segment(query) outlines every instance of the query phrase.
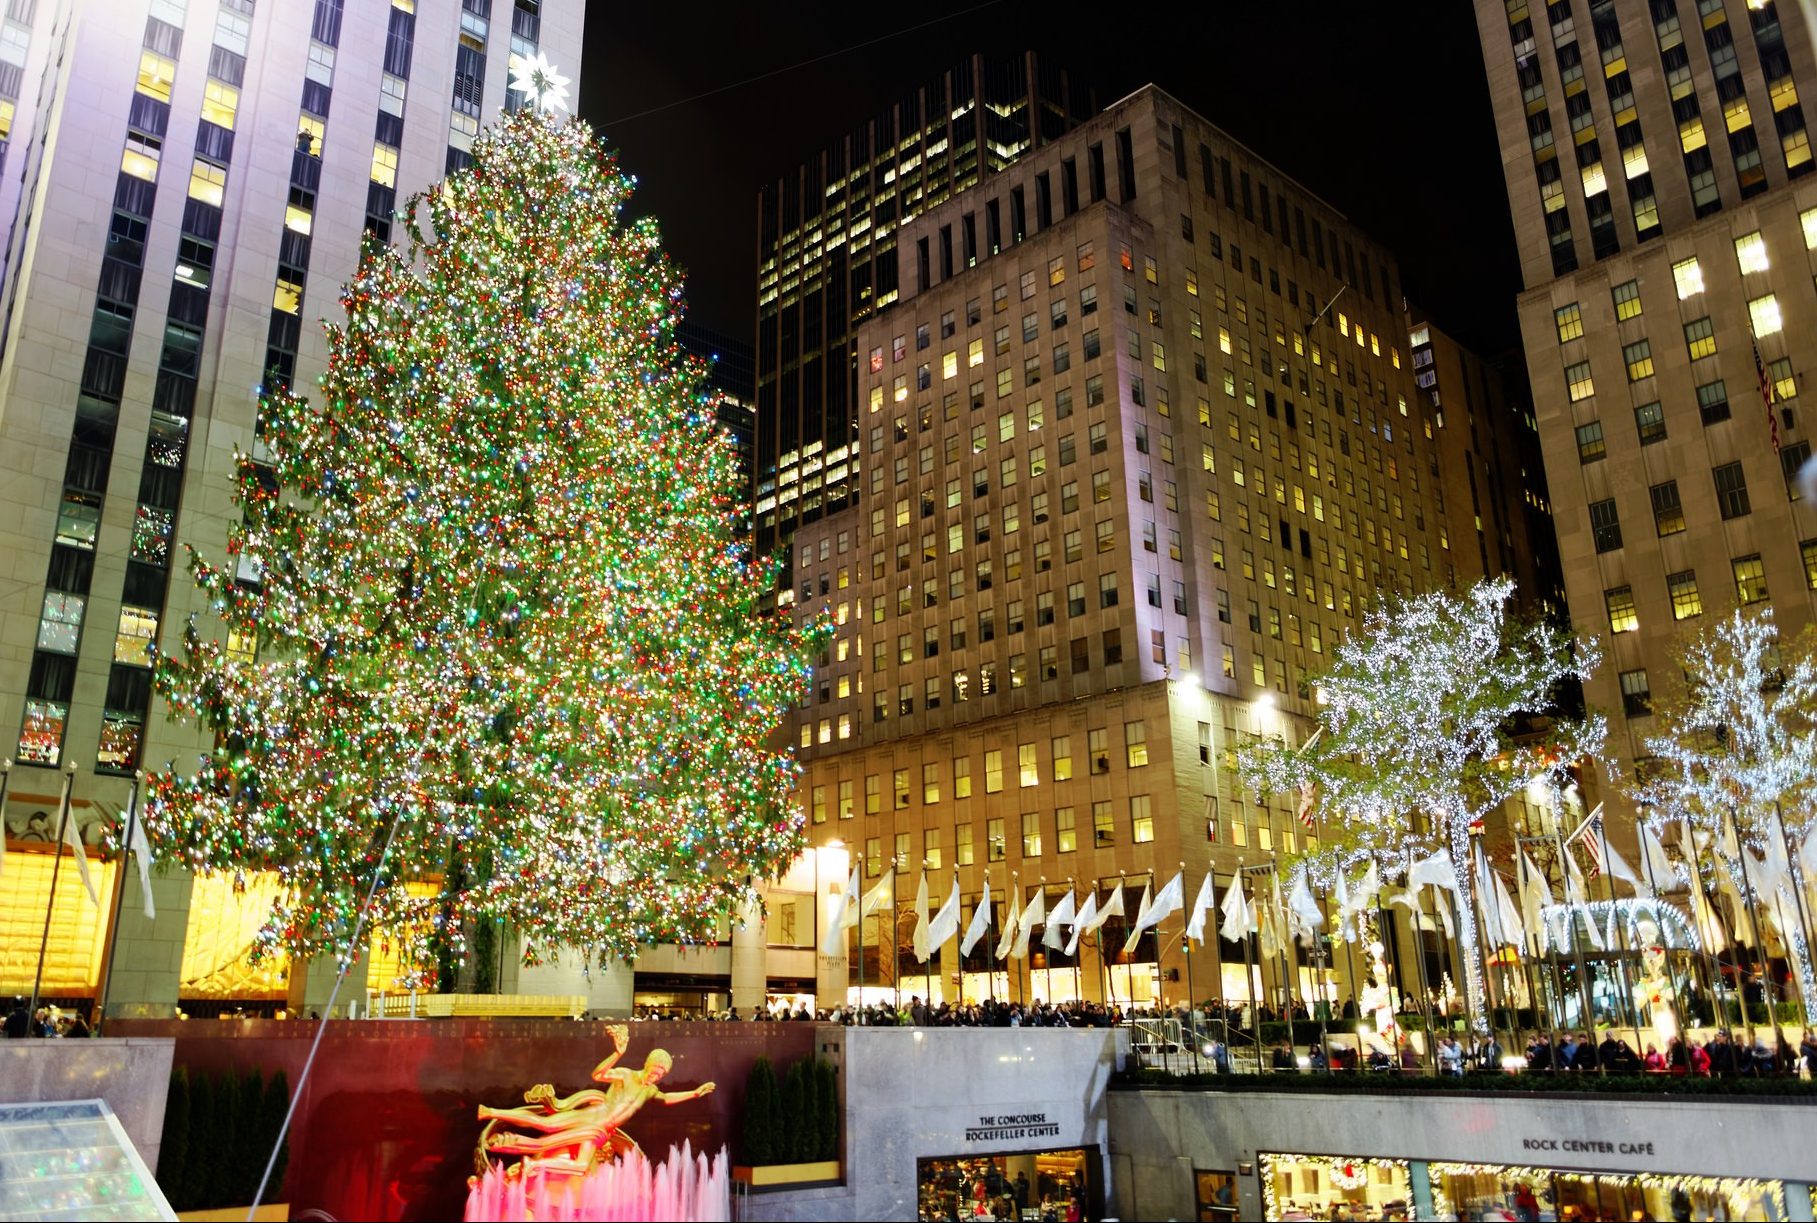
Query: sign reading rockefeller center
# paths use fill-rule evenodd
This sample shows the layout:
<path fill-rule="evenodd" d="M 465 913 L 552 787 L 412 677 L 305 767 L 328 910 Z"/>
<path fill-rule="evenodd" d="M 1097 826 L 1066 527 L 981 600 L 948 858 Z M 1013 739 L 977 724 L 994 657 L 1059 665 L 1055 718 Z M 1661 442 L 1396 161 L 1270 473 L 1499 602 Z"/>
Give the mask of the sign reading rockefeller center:
<path fill-rule="evenodd" d="M 1060 1128 L 1058 1124 L 1049 1122 L 1046 1112 L 1003 1115 L 979 1115 L 977 1126 L 967 1126 L 964 1139 L 969 1142 L 999 1141 L 1058 1136 Z"/>

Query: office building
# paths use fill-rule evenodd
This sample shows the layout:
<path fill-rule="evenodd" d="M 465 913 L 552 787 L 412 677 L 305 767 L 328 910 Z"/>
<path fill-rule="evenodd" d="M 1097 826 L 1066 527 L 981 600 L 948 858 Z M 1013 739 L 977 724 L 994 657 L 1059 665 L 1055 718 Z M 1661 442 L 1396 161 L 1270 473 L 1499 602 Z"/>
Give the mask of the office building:
<path fill-rule="evenodd" d="M 952 944 L 925 968 L 907 953 L 912 901 L 923 868 L 936 906 L 958 878 L 968 918 L 988 878 L 994 902 L 1045 886 L 1050 907 L 1068 890 L 1124 888 L 1131 917 L 1144 884 L 1161 885 L 1184 864 L 1189 879 L 1266 864 L 1317 839 L 1285 795 L 1258 802 L 1223 767 L 1248 736 L 1306 734 L 1319 697 L 1309 681 L 1377 598 L 1470 582 L 1508 559 L 1515 524 L 1485 506 L 1483 538 L 1453 538 L 1453 502 L 1470 496 L 1443 471 L 1440 433 L 1470 427 L 1465 387 L 1445 411 L 1416 383 L 1397 261 L 1336 210 L 1157 88 L 1147 87 L 899 228 L 894 300 L 857 324 L 859 500 L 798 529 L 793 542 L 796 615 L 830 614 L 837 628 L 794 723 L 812 839 L 858 856 L 866 886 L 895 871 L 897 907 L 864 924 L 860 979 L 906 996 L 1184 998 L 1244 994 L 1242 949 L 1182 956 L 1177 923 L 1123 955 L 1120 936 L 1071 958 L 1039 948 L 1010 975 L 989 954 L 1001 927 L 961 965 Z M 1025 223 L 973 254 L 967 238 L 1009 214 Z"/>
<path fill-rule="evenodd" d="M 755 368 L 751 343 L 686 319 L 676 328 L 676 340 L 686 352 L 708 364 L 707 386 L 720 397 L 717 415 L 720 426 L 733 440 L 739 457 L 742 502 L 748 510 L 750 505 L 755 432 Z"/>
<path fill-rule="evenodd" d="M 906 92 L 900 100 L 759 193 L 755 546 L 759 555 L 780 554 L 795 527 L 854 503 L 859 481 L 851 331 L 860 320 L 899 299 L 897 231 L 916 216 L 996 173 L 1063 134 L 1095 109 L 1090 93 L 1032 54 L 1003 62 L 975 56 Z M 1034 200 L 1005 199 L 939 253 L 948 266 L 965 266 L 1018 241 L 1029 231 Z M 781 590 L 789 589 L 786 555 Z"/>
<path fill-rule="evenodd" d="M 571 74 L 579 68 L 584 7 L 576 0 L 469 0 L 445 6 L 263 0 L 28 0 L 10 5 L 0 35 L 0 111 L 8 121 L 4 182 L 24 186 L 9 214 L 0 317 L 0 728 L 13 761 L 4 822 L 28 840 L 39 812 L 55 818 L 65 769 L 73 771 L 72 809 L 91 844 L 103 813 L 124 809 L 135 769 L 192 756 L 203 744 L 195 728 L 169 724 L 151 698 L 152 649 L 171 646 L 201 602 L 182 562 L 187 544 L 220 557 L 228 534 L 235 451 L 258 452 L 257 394 L 262 385 L 310 387 L 323 368 L 326 341 L 316 319 L 337 315 L 340 286 L 354 272 L 363 231 L 387 238 L 398 201 L 462 164 L 481 123 L 522 99 L 506 89 L 509 56 L 541 50 Z M 242 896 L 226 878 L 192 883 L 181 874 L 158 878 L 155 923 L 127 904 L 112 992 L 121 1006 L 169 1014 L 181 991 L 199 999 L 283 987 L 244 967 L 245 917 L 268 905 L 275 884 Z M 80 888 L 60 890 L 45 989 L 51 997 L 93 995 L 101 973 L 100 921 Z M 25 922 L 34 946 L 49 885 L 50 855 L 11 854 L 7 869 L 7 930 Z"/>
<path fill-rule="evenodd" d="M 1739 607 L 1772 607 L 1782 634 L 1794 635 L 1811 622 L 1817 577 L 1817 519 L 1789 478 L 1811 451 L 1801 398 L 1803 376 L 1817 358 L 1817 306 L 1812 249 L 1817 246 L 1817 187 L 1802 97 L 1817 85 L 1810 28 L 1802 7 L 1765 0 L 1573 0 L 1542 6 L 1477 0 L 1477 15 L 1525 281 L 1518 309 L 1571 611 L 1579 634 L 1601 640 L 1606 660 L 1586 688 L 1587 702 L 1611 717 L 1610 754 L 1625 771 L 1644 764 L 1656 693 L 1677 675 L 1681 639 Z"/>

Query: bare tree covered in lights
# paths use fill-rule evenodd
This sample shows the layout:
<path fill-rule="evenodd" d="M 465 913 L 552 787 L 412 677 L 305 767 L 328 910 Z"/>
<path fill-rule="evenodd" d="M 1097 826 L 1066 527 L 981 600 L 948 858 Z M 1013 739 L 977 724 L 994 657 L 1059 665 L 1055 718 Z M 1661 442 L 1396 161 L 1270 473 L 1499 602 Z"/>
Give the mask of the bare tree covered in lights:
<path fill-rule="evenodd" d="M 770 738 L 805 682 L 813 636 L 754 613 L 770 582 L 740 546 L 737 462 L 694 363 L 673 340 L 683 298 L 653 222 L 622 216 L 632 183 L 585 125 L 524 108 L 474 140 L 471 165 L 403 207 L 404 249 L 368 245 L 328 335 L 329 366 L 315 401 L 271 387 L 260 405 L 270 464 L 242 455 L 236 482 L 245 520 L 230 532 L 227 563 L 192 556 L 194 575 L 231 635 L 225 646 L 192 626 L 179 652 L 161 662 L 156 681 L 173 714 L 214 732 L 215 751 L 152 777 L 146 824 L 165 856 L 198 870 L 275 870 L 286 887 L 261 946 L 348 956 L 367 889 L 377 880 L 371 923 L 418 967 L 462 952 L 463 932 L 508 921 L 539 949 L 567 947 L 625 958 L 642 942 L 708 939 L 759 879 L 778 873 L 802 847 L 801 819 L 789 798 L 797 770 Z"/>
<path fill-rule="evenodd" d="M 1808 630 L 1792 642 L 1781 643 L 1770 608 L 1754 613 L 1739 609 L 1686 644 L 1681 681 L 1669 687 L 1654 718 L 1659 733 L 1645 741 L 1653 762 L 1631 787 L 1632 796 L 1652 813 L 1649 823 L 1661 828 L 1684 820 L 1703 834 L 1692 838 L 1711 852 L 1695 878 L 1710 882 L 1729 900 L 1731 925 L 1740 932 L 1760 920 L 1771 923 L 1793 955 L 1807 999 L 1816 991 L 1808 945 L 1809 905 L 1801 902 L 1800 889 L 1809 887 L 1817 845 L 1817 644 Z M 1702 847 L 1680 837 L 1680 853 L 1702 855 Z"/>
<path fill-rule="evenodd" d="M 1482 582 L 1461 596 L 1437 593 L 1390 601 L 1367 615 L 1360 631 L 1337 648 L 1332 666 L 1314 681 L 1325 695 L 1316 738 L 1297 748 L 1269 738 L 1239 748 L 1236 770 L 1245 785 L 1264 793 L 1310 793 L 1321 820 L 1324 839 L 1312 868 L 1323 876 L 1368 857 L 1392 877 L 1409 858 L 1447 854 L 1457 883 L 1460 946 L 1471 1004 L 1477 1015 L 1484 1015 L 1469 829 L 1538 776 L 1559 777 L 1570 763 L 1601 750 L 1606 728 L 1602 717 L 1563 718 L 1555 700 L 1560 685 L 1586 676 L 1598 660 L 1594 643 L 1579 644 L 1548 622 L 1510 617 L 1511 580 Z M 1541 733 L 1512 733 L 1536 715 L 1548 716 Z"/>

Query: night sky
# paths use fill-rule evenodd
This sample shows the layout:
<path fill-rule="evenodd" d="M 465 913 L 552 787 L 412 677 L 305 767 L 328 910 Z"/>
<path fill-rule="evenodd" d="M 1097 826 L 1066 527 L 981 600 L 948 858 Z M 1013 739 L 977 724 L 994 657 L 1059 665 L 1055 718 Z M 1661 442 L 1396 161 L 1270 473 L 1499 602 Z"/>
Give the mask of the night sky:
<path fill-rule="evenodd" d="M 748 338 L 754 331 L 755 193 L 924 79 L 974 50 L 1001 56 L 1031 48 L 1095 89 L 1101 107 L 1153 81 L 1323 197 L 1398 253 L 1408 294 L 1447 329 L 1490 355 L 1518 344 L 1513 302 L 1520 280 L 1472 6 L 1462 0 L 1422 0 L 1383 7 L 1315 0 L 1273 0 L 1248 6 L 1209 0 L 1169 13 L 1166 6 L 1104 5 L 1087 25 L 1068 22 L 1071 7 L 941 0 L 925 7 L 801 1 L 782 8 L 729 8 L 643 1 L 590 6 L 579 112 L 597 126 L 641 185 L 632 208 L 658 218 L 670 253 L 687 271 L 691 315 L 702 324 Z M 772 71 L 768 78 L 697 96 Z M 823 55 L 809 66 L 775 72 Z"/>

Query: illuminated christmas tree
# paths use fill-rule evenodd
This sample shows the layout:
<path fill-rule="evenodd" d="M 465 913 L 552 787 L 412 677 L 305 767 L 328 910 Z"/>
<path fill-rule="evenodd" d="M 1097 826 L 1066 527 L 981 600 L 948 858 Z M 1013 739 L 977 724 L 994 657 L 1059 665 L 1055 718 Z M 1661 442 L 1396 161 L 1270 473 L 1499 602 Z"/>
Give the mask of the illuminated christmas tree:
<path fill-rule="evenodd" d="M 1238 749 L 1237 773 L 1246 786 L 1264 793 L 1299 793 L 1320 818 L 1321 846 L 1304 864 L 1327 887 L 1358 864 L 1374 863 L 1383 878 L 1402 877 L 1417 858 L 1453 892 L 1468 995 L 1477 1017 L 1484 1016 L 1470 829 L 1537 778 L 1561 785 L 1567 767 L 1600 751 L 1607 728 L 1600 714 L 1577 720 L 1561 715 L 1555 705 L 1559 685 L 1589 675 L 1599 659 L 1594 643 L 1577 643 L 1551 624 L 1508 616 L 1514 583 L 1501 579 L 1481 582 L 1461 596 L 1438 592 L 1385 603 L 1367 615 L 1361 631 L 1338 647 L 1333 665 L 1314 681 L 1322 695 L 1318 735 L 1296 748 L 1275 740 L 1257 740 Z"/>
<path fill-rule="evenodd" d="M 346 322 L 328 327 L 329 365 L 315 401 L 268 386 L 260 407 L 264 454 L 240 456 L 236 494 L 244 513 L 220 564 L 191 553 L 191 568 L 227 633 L 194 623 L 156 678 L 174 716 L 212 731 L 217 747 L 189 770 L 174 764 L 151 779 L 146 822 L 162 856 L 199 870 L 277 870 L 289 890 L 262 934 L 264 947 L 348 956 L 367 889 L 376 887 L 369 923 L 420 968 L 461 949 L 464 929 L 506 920 L 535 947 L 626 957 L 642 942 L 699 940 L 802 847 L 792 759 L 771 743 L 783 712 L 801 693 L 814 640 L 755 610 L 770 576 L 751 564 L 735 534 L 741 508 L 734 447 L 715 427 L 715 404 L 672 336 L 682 311 L 681 279 L 660 251 L 655 223 L 621 216 L 633 184 L 585 126 L 525 108 L 475 139 L 471 165 L 404 205 L 402 250 L 370 243 L 342 300 Z"/>

